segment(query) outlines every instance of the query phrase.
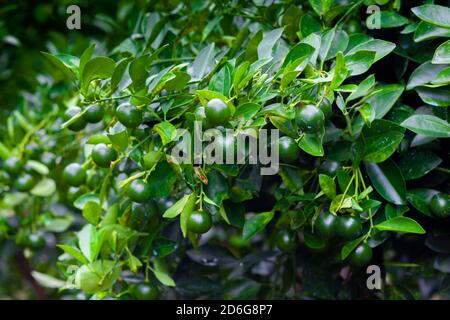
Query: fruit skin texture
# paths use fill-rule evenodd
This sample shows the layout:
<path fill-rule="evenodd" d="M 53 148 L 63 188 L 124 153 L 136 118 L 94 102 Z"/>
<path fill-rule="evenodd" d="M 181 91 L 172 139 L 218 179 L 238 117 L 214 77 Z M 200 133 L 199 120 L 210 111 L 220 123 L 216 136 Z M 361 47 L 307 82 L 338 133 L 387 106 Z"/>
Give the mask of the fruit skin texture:
<path fill-rule="evenodd" d="M 159 290 L 157 286 L 151 283 L 139 283 L 141 284 L 134 285 L 132 286 L 130 291 L 131 291 L 134 297 L 138 300 L 154 300 L 158 298 L 159 294 Z"/>
<path fill-rule="evenodd" d="M 134 106 L 128 103 L 122 103 L 116 110 L 116 115 L 118 119 L 125 127 L 130 128 L 135 128 L 139 126 L 141 124 L 142 120 L 142 112 Z"/>
<path fill-rule="evenodd" d="M 11 175 L 16 175 L 20 173 L 24 166 L 24 162 L 18 158 L 16 157 L 10 157 L 4 162 L 3 167 L 5 171 Z"/>
<path fill-rule="evenodd" d="M 214 98 L 207 103 L 205 107 L 205 114 L 211 126 L 217 126 L 226 124 L 231 116 L 231 112 L 226 103 L 218 98 Z"/>
<path fill-rule="evenodd" d="M 294 139 L 288 136 L 284 136 L 279 139 L 279 156 L 281 161 L 285 163 L 290 163 L 294 162 L 298 158 L 300 154 L 300 150 L 296 143 Z"/>
<path fill-rule="evenodd" d="M 95 105 L 88 106 L 84 114 L 83 113 L 83 117 L 87 122 L 92 123 L 96 123 L 102 120 L 104 116 L 104 109 L 100 106 L 95 104 Z"/>
<path fill-rule="evenodd" d="M 53 169 L 55 167 L 56 163 L 56 157 L 54 153 L 48 152 L 44 152 L 40 157 L 40 162 L 47 166 L 49 169 Z"/>
<path fill-rule="evenodd" d="M 150 198 L 150 189 L 149 185 L 143 180 L 141 179 L 137 179 L 132 182 L 131 183 L 128 189 L 128 195 L 131 200 L 135 202 L 142 203 L 146 201 Z"/>
<path fill-rule="evenodd" d="M 72 186 L 79 186 L 83 184 L 86 180 L 86 172 L 85 170 L 80 164 L 76 163 L 71 163 L 64 168 L 62 175 L 63 181 Z"/>
<path fill-rule="evenodd" d="M 211 216 L 208 212 L 204 211 L 193 211 L 189 216 L 187 224 L 188 230 L 198 234 L 202 234 L 207 232 L 211 227 L 212 225 L 212 221 Z"/>
<path fill-rule="evenodd" d="M 285 252 L 292 252 L 296 247 L 295 236 L 292 231 L 284 229 L 277 232 L 275 239 L 276 246 L 282 251 Z"/>
<path fill-rule="evenodd" d="M 85 128 L 86 124 L 86 122 L 83 116 L 77 118 L 74 122 L 69 125 L 68 128 L 69 129 L 73 131 L 79 131 Z M 67 121 L 82 111 L 80 107 L 74 106 L 68 109 L 67 109 L 64 115 L 65 122 L 66 121 Z"/>
<path fill-rule="evenodd" d="M 324 123 L 325 117 L 323 113 L 320 109 L 313 105 L 309 104 L 301 107 L 296 110 L 296 115 L 295 119 L 298 126 L 303 132 L 310 133 L 314 133 L 319 131 L 323 127 Z"/>
<path fill-rule="evenodd" d="M 96 165 L 106 168 L 110 167 L 111 162 L 116 160 L 117 159 L 117 155 L 116 151 L 112 148 L 103 143 L 100 143 L 95 146 L 92 151 L 92 158 Z"/>
<path fill-rule="evenodd" d="M 327 239 L 331 238 L 336 235 L 337 230 L 337 222 L 338 218 L 334 215 L 329 212 L 323 212 L 317 219 L 315 222 L 314 227 L 315 232 L 321 237 Z"/>
<path fill-rule="evenodd" d="M 337 234 L 342 237 L 348 240 L 352 240 L 358 237 L 361 233 L 362 229 L 362 225 L 359 219 L 348 215 L 347 216 L 343 216 L 338 218 L 337 223 Z"/>
<path fill-rule="evenodd" d="M 130 217 L 128 221 L 128 226 L 133 229 L 144 232 L 148 227 L 157 223 L 159 219 L 159 211 L 157 205 L 154 201 L 150 200 L 143 204 L 137 203 L 133 203 Z"/>
<path fill-rule="evenodd" d="M 450 216 L 450 200 L 448 196 L 446 194 L 442 193 L 438 193 L 432 197 L 430 205 L 431 206 L 431 210 L 434 215 L 439 218 L 445 218 Z"/>
<path fill-rule="evenodd" d="M 361 243 L 350 255 L 349 260 L 352 265 L 359 266 L 363 266 L 370 262 L 372 258 L 373 252 L 372 253 L 372 248 L 365 243 Z"/>
<path fill-rule="evenodd" d="M 19 176 L 16 181 L 15 183 L 15 187 L 18 191 L 25 192 L 29 191 L 33 188 L 34 184 L 34 179 L 32 175 L 28 174 L 24 174 L 20 176 Z"/>

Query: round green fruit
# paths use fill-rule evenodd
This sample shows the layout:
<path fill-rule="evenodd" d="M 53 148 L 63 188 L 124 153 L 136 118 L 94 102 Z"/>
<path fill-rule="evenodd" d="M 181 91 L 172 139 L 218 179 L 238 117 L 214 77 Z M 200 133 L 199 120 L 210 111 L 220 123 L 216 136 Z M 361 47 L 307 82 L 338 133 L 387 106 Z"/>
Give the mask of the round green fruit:
<path fill-rule="evenodd" d="M 284 163 L 291 163 L 298 159 L 298 158 L 300 154 L 300 150 L 297 144 L 294 139 L 288 136 L 284 136 L 279 139 L 279 156 L 280 160 Z"/>
<path fill-rule="evenodd" d="M 142 111 L 141 111 L 136 107 L 135 106 L 128 103 L 122 103 L 116 110 L 116 115 L 120 123 L 122 123 L 125 127 L 130 128 L 136 128 L 141 124 L 142 120 Z"/>
<path fill-rule="evenodd" d="M 149 225 L 152 225 L 158 221 L 159 215 L 159 211 L 157 206 L 154 201 L 150 200 L 144 204 L 138 203 L 132 203 L 131 213 L 128 222 L 128 226 L 133 229 L 140 231 L 145 231 Z"/>
<path fill-rule="evenodd" d="M 41 154 L 40 158 L 40 162 L 45 165 L 50 169 L 52 169 L 55 167 L 56 163 L 56 157 L 54 153 L 50 152 L 45 152 Z"/>
<path fill-rule="evenodd" d="M 352 216 L 348 215 L 344 216 L 342 216 L 338 218 L 337 223 L 337 234 L 343 238 L 348 240 L 352 240 L 356 238 L 361 234 L 362 230 L 362 225 L 359 218 L 356 218 Z"/>
<path fill-rule="evenodd" d="M 204 211 L 193 211 L 189 216 L 187 224 L 188 230 L 198 234 L 202 234 L 207 232 L 211 227 L 212 225 L 212 220 L 211 216 L 208 212 Z"/>
<path fill-rule="evenodd" d="M 319 108 L 323 113 L 325 118 L 330 118 L 332 115 L 332 106 L 330 102 L 327 98 L 324 98 L 321 102 L 319 106 Z"/>
<path fill-rule="evenodd" d="M 135 202 L 141 203 L 145 202 L 150 198 L 151 194 L 150 186 L 143 180 L 141 179 L 137 179 L 132 182 L 128 188 L 128 195 L 131 200 Z"/>
<path fill-rule="evenodd" d="M 62 174 L 62 178 L 64 182 L 71 186 L 79 186 L 85 183 L 86 179 L 86 172 L 85 170 L 80 164 L 76 163 L 71 163 L 65 167 Z"/>
<path fill-rule="evenodd" d="M 432 197 L 430 205 L 432 213 L 437 217 L 440 218 L 445 218 L 450 216 L 450 200 L 448 196 L 446 194 L 442 193 L 438 193 Z"/>
<path fill-rule="evenodd" d="M 217 98 L 209 100 L 205 107 L 205 114 L 211 126 L 217 126 L 226 124 L 231 116 L 231 112 L 229 108 L 225 102 Z"/>
<path fill-rule="evenodd" d="M 95 105 L 88 106 L 86 110 L 83 115 L 84 120 L 89 123 L 96 123 L 102 120 L 104 116 L 104 108 L 99 105 L 95 104 Z"/>
<path fill-rule="evenodd" d="M 324 126 L 324 122 L 325 118 L 323 112 L 319 108 L 314 105 L 309 104 L 301 107 L 296 110 L 296 114 L 295 118 L 297 125 L 303 132 L 308 133 L 313 133 L 317 132 Z"/>
<path fill-rule="evenodd" d="M 8 174 L 12 175 L 16 175 L 20 173 L 24 167 L 24 162 L 18 158 L 16 157 L 8 157 L 3 164 L 3 168 Z"/>
<path fill-rule="evenodd" d="M 337 172 L 338 171 L 340 167 L 340 163 L 338 161 L 330 160 L 326 160 L 320 165 L 319 169 L 319 173 L 325 174 L 331 177 L 332 177 L 336 176 Z"/>
<path fill-rule="evenodd" d="M 349 259 L 349 260 L 352 265 L 359 266 L 363 266 L 369 263 L 372 258 L 373 252 L 372 248 L 368 245 L 365 243 L 361 243 L 363 244 L 358 245 L 354 251 L 350 254 Z"/>
<path fill-rule="evenodd" d="M 15 182 L 15 187 L 18 191 L 22 192 L 26 192 L 31 190 L 33 188 L 34 184 L 34 179 L 32 175 L 28 174 L 24 174 L 20 176 L 19 176 Z"/>
<path fill-rule="evenodd" d="M 131 291 L 134 297 L 138 300 L 153 300 L 157 299 L 159 295 L 159 291 L 156 285 L 151 283 L 142 283 L 135 285 L 131 286 Z"/>
<path fill-rule="evenodd" d="M 296 247 L 295 235 L 292 231 L 284 229 L 279 231 L 278 231 L 275 237 L 275 241 L 276 245 L 281 251 L 286 252 L 292 252 Z"/>
<path fill-rule="evenodd" d="M 92 151 L 92 159 L 97 166 L 106 168 L 110 167 L 112 161 L 115 161 L 117 158 L 117 152 L 111 147 L 110 147 L 103 143 L 102 143 L 95 145 L 95 146 Z"/>
<path fill-rule="evenodd" d="M 337 220 L 338 218 L 336 216 L 329 212 L 323 212 L 317 219 L 315 222 L 314 227 L 315 232 L 321 237 L 325 239 L 327 239 L 331 238 L 336 235 L 337 230 Z"/>
<path fill-rule="evenodd" d="M 86 122 L 83 116 L 80 116 L 69 125 L 68 128 L 69 129 L 73 131 L 79 131 L 85 128 L 86 124 Z M 71 119 L 77 115 L 82 111 L 80 107 L 74 106 L 66 110 L 65 114 L 64 115 L 64 120 L 67 121 Z"/>

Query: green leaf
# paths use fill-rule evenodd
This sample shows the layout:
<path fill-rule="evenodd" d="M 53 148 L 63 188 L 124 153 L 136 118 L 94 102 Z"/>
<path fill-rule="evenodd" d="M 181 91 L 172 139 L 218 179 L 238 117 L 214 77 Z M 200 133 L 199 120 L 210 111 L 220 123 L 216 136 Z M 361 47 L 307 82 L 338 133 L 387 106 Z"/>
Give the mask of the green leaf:
<path fill-rule="evenodd" d="M 100 134 L 95 134 L 89 137 L 87 141 L 86 140 L 86 144 L 98 144 L 102 143 L 106 144 L 110 144 L 111 142 L 109 138 L 103 134 L 99 133 Z"/>
<path fill-rule="evenodd" d="M 421 21 L 417 27 L 414 34 L 414 41 L 417 42 L 425 41 L 441 37 L 450 37 L 450 30 L 448 29 L 442 28 L 426 22 L 425 21 Z"/>
<path fill-rule="evenodd" d="M 345 260 L 356 248 L 362 242 L 365 237 L 365 235 L 354 240 L 349 242 L 342 247 L 341 252 L 341 260 Z"/>
<path fill-rule="evenodd" d="M 412 73 L 408 81 L 406 88 L 408 91 L 414 88 L 428 83 L 435 79 L 437 74 L 446 66 L 432 64 L 431 62 L 427 61 L 415 69 Z"/>
<path fill-rule="evenodd" d="M 99 260 L 94 262 L 93 262 L 88 265 L 84 265 L 78 269 L 76 275 L 75 279 L 75 283 L 78 288 L 89 294 L 93 294 L 109 290 L 113 285 L 120 274 L 121 269 L 115 261 L 105 260 Z"/>
<path fill-rule="evenodd" d="M 373 108 L 375 110 L 376 118 L 379 119 L 383 118 L 390 110 L 395 103 L 399 98 L 403 92 L 404 88 L 402 85 L 386 85 L 379 88 L 376 93 L 367 99 L 366 102 L 370 104 Z"/>
<path fill-rule="evenodd" d="M 432 61 L 433 64 L 446 64 L 450 63 L 450 40 L 447 40 L 447 41 L 440 45 L 435 51 Z"/>
<path fill-rule="evenodd" d="M 95 57 L 88 61 L 85 66 L 81 75 L 80 84 L 81 82 L 81 88 L 82 92 L 86 93 L 89 85 L 91 81 L 98 79 L 106 79 L 111 77 L 114 71 L 115 67 L 115 62 L 111 58 L 105 57 Z"/>
<path fill-rule="evenodd" d="M 371 105 L 367 103 L 366 103 L 362 105 L 358 110 L 361 116 L 368 127 L 370 128 L 372 123 L 375 119 L 375 112 Z"/>
<path fill-rule="evenodd" d="M 177 133 L 176 129 L 170 122 L 166 121 L 164 121 L 154 126 L 154 130 L 159 134 L 162 140 L 163 145 L 165 145 L 172 141 L 176 138 Z"/>
<path fill-rule="evenodd" d="M 336 57 L 336 62 L 334 68 L 332 69 L 333 75 L 329 89 L 333 90 L 339 87 L 347 77 L 347 76 L 349 72 L 348 68 L 345 65 L 345 59 L 343 53 L 339 51 Z"/>
<path fill-rule="evenodd" d="M 362 97 L 368 94 L 375 84 L 375 76 L 372 74 L 360 83 L 355 91 L 351 93 L 347 99 L 349 101 Z"/>
<path fill-rule="evenodd" d="M 412 8 L 412 12 L 418 17 L 423 20 L 431 24 L 446 28 L 450 28 L 450 8 L 443 6 L 430 4 L 426 4 L 421 6 Z"/>
<path fill-rule="evenodd" d="M 382 197 L 388 201 L 398 205 L 406 204 L 406 189 L 405 182 L 400 170 L 392 160 L 389 159 L 381 163 L 365 163 L 365 168 L 374 188 Z"/>
<path fill-rule="evenodd" d="M 94 225 L 97 225 L 99 221 L 102 214 L 102 209 L 99 203 L 91 201 L 89 201 L 83 206 L 82 213 L 83 216 L 86 220 Z"/>
<path fill-rule="evenodd" d="M 324 134 L 324 130 L 322 128 L 322 132 L 316 133 L 304 133 L 304 135 L 300 141 L 299 140 L 298 146 L 304 151 L 316 157 L 321 157 L 324 155 L 324 151 L 322 143 Z"/>
<path fill-rule="evenodd" d="M 53 66 L 62 73 L 64 77 L 71 80 L 74 79 L 74 75 L 71 69 L 60 59 L 56 56 L 46 52 L 41 52 L 44 56 L 52 65 Z"/>
<path fill-rule="evenodd" d="M 75 200 L 73 204 L 77 209 L 82 210 L 87 202 L 95 202 L 99 204 L 100 204 L 100 202 L 99 195 L 96 193 L 87 193 L 82 195 Z"/>
<path fill-rule="evenodd" d="M 305 43 L 298 43 L 298 44 L 291 48 L 287 55 L 286 56 L 282 65 L 282 69 L 283 68 L 287 66 L 289 62 L 294 61 L 300 58 L 307 56 L 311 56 L 315 51 L 315 50 L 312 46 Z"/>
<path fill-rule="evenodd" d="M 173 279 L 166 273 L 161 271 L 153 270 L 152 270 L 155 276 L 162 284 L 166 286 L 173 287 L 175 286 L 175 283 Z"/>
<path fill-rule="evenodd" d="M 129 140 L 128 138 L 128 134 L 125 126 L 124 126 L 119 122 L 117 122 L 114 126 L 110 128 L 108 133 L 107 134 L 108 138 L 115 149 L 120 152 L 124 152 L 128 147 Z"/>
<path fill-rule="evenodd" d="M 430 204 L 433 196 L 439 193 L 439 191 L 431 189 L 419 188 L 417 189 L 412 189 L 408 191 L 407 196 L 408 201 L 415 209 L 429 217 L 435 217 L 431 211 Z"/>
<path fill-rule="evenodd" d="M 419 87 L 415 89 L 416 91 L 424 102 L 433 106 L 447 107 L 450 106 L 450 86 L 444 86 L 446 87 L 435 88 L 423 87 Z"/>
<path fill-rule="evenodd" d="M 11 156 L 11 152 L 1 141 L 0 144 L 0 158 L 5 159 L 9 158 Z"/>
<path fill-rule="evenodd" d="M 257 233 L 261 232 L 265 227 L 272 219 L 274 215 L 274 214 L 273 210 L 269 212 L 265 212 L 256 214 L 252 217 L 250 219 L 246 220 L 243 229 L 243 239 L 245 240 L 249 240 L 254 237 Z"/>
<path fill-rule="evenodd" d="M 54 180 L 49 178 L 45 178 L 41 180 L 31 189 L 30 193 L 35 196 L 42 197 L 48 197 L 54 194 L 56 190 L 56 185 Z"/>
<path fill-rule="evenodd" d="M 350 72 L 350 76 L 354 76 L 362 74 L 368 70 L 374 62 L 375 56 L 375 52 L 362 50 L 350 54 L 345 56 L 345 64 L 347 68 L 348 68 Z"/>
<path fill-rule="evenodd" d="M 77 248 L 67 245 L 57 245 L 58 247 L 79 261 L 84 264 L 87 264 L 88 262 L 88 261 L 81 252 Z"/>
<path fill-rule="evenodd" d="M 431 82 L 433 84 L 443 85 L 450 84 L 450 67 L 446 67 L 440 71 Z"/>
<path fill-rule="evenodd" d="M 390 42 L 378 39 L 370 39 L 370 40 L 360 43 L 353 47 L 347 54 L 349 54 L 360 51 L 374 51 L 375 55 L 373 63 L 374 63 L 381 59 L 393 51 L 396 46 L 395 44 Z"/>
<path fill-rule="evenodd" d="M 258 55 L 258 59 L 270 58 L 272 55 L 272 49 L 278 40 L 281 36 L 283 32 L 283 28 L 279 28 L 272 30 L 264 34 L 263 38 L 261 41 L 258 45 L 257 49 Z"/>
<path fill-rule="evenodd" d="M 181 212 L 180 219 L 180 227 L 182 231 L 183 237 L 187 236 L 188 229 L 187 231 L 187 225 L 188 219 L 190 215 L 194 210 L 197 197 L 195 193 L 192 193 L 188 198 L 186 203 L 183 208 Z"/>
<path fill-rule="evenodd" d="M 450 137 L 450 124 L 446 121 L 432 115 L 420 114 L 416 114 L 411 116 L 401 123 L 401 127 L 402 126 L 418 134 L 435 137 L 442 138 L 446 138 Z"/>
<path fill-rule="evenodd" d="M 190 196 L 191 195 L 185 195 L 174 204 L 164 212 L 163 217 L 166 218 L 174 218 L 180 214 L 185 206 Z"/>
<path fill-rule="evenodd" d="M 403 157 L 399 160 L 398 164 L 402 172 L 402 174 L 405 180 L 409 180 L 416 179 L 420 178 L 438 166 L 443 160 L 430 151 L 416 148 L 412 148 L 407 151 Z"/>
<path fill-rule="evenodd" d="M 364 155 L 363 159 L 370 162 L 376 162 L 374 163 L 382 162 L 389 158 L 395 151 L 402 140 L 404 135 L 404 128 L 388 120 L 377 119 L 372 122 L 371 127 L 365 126 L 362 131 L 361 136 L 364 146 Z"/>
<path fill-rule="evenodd" d="M 390 231 L 394 232 L 407 233 L 424 234 L 425 230 L 414 220 L 410 218 L 401 216 L 397 217 L 385 221 L 379 224 L 375 225 L 375 228 L 382 231 Z"/>
<path fill-rule="evenodd" d="M 28 160 L 27 162 L 27 166 L 28 166 L 36 172 L 42 175 L 46 175 L 49 174 L 49 170 L 47 166 L 37 161 L 33 160 Z"/>
<path fill-rule="evenodd" d="M 204 76 L 212 70 L 214 66 L 214 43 L 211 43 L 200 51 L 200 52 L 196 58 L 193 62 L 192 66 L 189 70 L 189 73 L 193 81 L 201 80 Z"/>
<path fill-rule="evenodd" d="M 379 11 L 381 23 L 381 28 L 393 28 L 400 27 L 408 23 L 408 19 L 400 15 L 394 11 L 381 11 L 380 13 Z M 377 14 L 379 13 L 375 13 L 373 15 Z"/>
<path fill-rule="evenodd" d="M 333 199 L 336 195 L 336 186 L 334 180 L 330 177 L 324 174 L 319 174 L 319 184 L 323 192 L 328 198 Z"/>
<path fill-rule="evenodd" d="M 300 19 L 299 26 L 300 24 L 300 31 L 303 38 L 307 37 L 308 36 L 313 33 L 317 32 L 321 30 L 321 25 L 319 21 L 313 16 L 309 14 L 304 14 Z"/>

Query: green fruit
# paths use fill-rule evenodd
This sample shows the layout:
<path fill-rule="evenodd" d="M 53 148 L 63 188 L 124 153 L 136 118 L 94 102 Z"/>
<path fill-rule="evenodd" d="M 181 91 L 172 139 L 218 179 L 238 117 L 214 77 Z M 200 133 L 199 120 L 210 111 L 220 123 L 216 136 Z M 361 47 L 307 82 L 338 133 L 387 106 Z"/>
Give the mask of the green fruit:
<path fill-rule="evenodd" d="M 361 234 L 362 230 L 362 225 L 359 218 L 356 218 L 352 216 L 348 215 L 344 216 L 342 216 L 338 218 L 337 223 L 337 234 L 345 239 L 350 240 L 352 240 L 356 238 Z"/>
<path fill-rule="evenodd" d="M 142 283 L 135 285 L 131 286 L 131 291 L 134 297 L 138 300 L 153 300 L 157 299 L 159 295 L 159 291 L 156 285 L 151 283 Z"/>
<path fill-rule="evenodd" d="M 372 253 L 372 248 L 365 243 L 363 243 L 356 247 L 356 249 L 349 255 L 349 260 L 352 265 L 359 266 L 363 266 L 369 263 L 372 258 L 373 252 Z"/>
<path fill-rule="evenodd" d="M 42 155 L 41 153 L 40 162 L 45 165 L 50 169 L 52 169 L 55 167 L 56 163 L 56 157 L 54 153 L 48 152 L 44 152 Z"/>
<path fill-rule="evenodd" d="M 96 170 L 88 170 L 87 173 L 87 177 L 86 182 L 87 186 L 93 189 L 94 189 L 99 186 L 102 181 L 103 178 L 102 171 Z"/>
<path fill-rule="evenodd" d="M 41 147 L 37 144 L 33 142 L 26 146 L 24 151 L 25 151 L 26 156 L 30 159 L 37 159 L 42 152 L 42 151 Z"/>
<path fill-rule="evenodd" d="M 86 124 L 86 122 L 82 115 L 69 125 L 68 128 L 69 129 L 73 131 L 79 131 L 85 128 Z M 74 106 L 66 110 L 65 114 L 64 115 L 64 120 L 67 121 L 69 120 L 78 114 L 82 111 L 80 107 Z"/>
<path fill-rule="evenodd" d="M 193 211 L 189 216 L 188 220 L 187 225 L 188 230 L 198 234 L 202 234 L 207 232 L 210 229 L 212 225 L 212 221 L 211 216 L 208 212 L 204 211 Z"/>
<path fill-rule="evenodd" d="M 214 142 L 214 147 L 217 152 L 222 152 L 222 163 L 229 163 L 227 160 L 227 155 L 230 159 L 231 163 L 235 163 L 236 153 L 237 155 L 236 144 L 236 139 L 231 135 L 225 135 L 219 134 L 221 135 L 216 136 Z M 215 163 L 219 163 L 220 161 L 218 153 L 214 153 Z"/>
<path fill-rule="evenodd" d="M 295 119 L 298 127 L 304 132 L 309 133 L 313 133 L 317 132 L 324 126 L 324 122 L 325 118 L 323 113 L 320 109 L 313 105 L 309 104 L 301 107 L 296 110 L 296 114 Z"/>
<path fill-rule="evenodd" d="M 84 168 L 79 164 L 77 163 L 71 163 L 65 167 L 63 171 L 62 176 L 63 181 L 69 185 L 74 186 L 79 186 L 85 183 L 86 179 L 86 172 Z"/>
<path fill-rule="evenodd" d="M 319 173 L 325 174 L 331 177 L 332 177 L 336 176 L 337 172 L 338 171 L 340 167 L 340 163 L 338 161 L 330 160 L 326 160 L 320 165 L 319 169 Z"/>
<path fill-rule="evenodd" d="M 288 136 L 284 136 L 279 139 L 279 157 L 282 163 L 290 163 L 294 162 L 298 158 L 300 154 L 300 150 L 297 144 L 294 139 Z"/>
<path fill-rule="evenodd" d="M 362 29 L 361 27 L 361 23 L 357 20 L 351 20 L 344 24 L 344 28 L 347 33 L 350 34 L 361 33 Z"/>
<path fill-rule="evenodd" d="M 117 152 L 112 148 L 103 143 L 102 143 L 95 145 L 95 146 L 92 151 L 92 159 L 97 166 L 106 168 L 110 167 L 112 161 L 115 161 L 117 158 Z"/>
<path fill-rule="evenodd" d="M 146 204 L 134 203 L 132 205 L 131 214 L 128 222 L 128 226 L 133 229 L 140 231 L 143 231 L 147 229 L 149 225 L 152 225 L 158 221 L 159 215 L 159 211 L 157 206 L 154 201 L 150 200 L 145 203 Z"/>
<path fill-rule="evenodd" d="M 315 232 L 321 237 L 327 239 L 331 238 L 336 235 L 337 229 L 337 222 L 338 218 L 336 216 L 329 212 L 323 212 L 317 219 L 315 222 L 314 227 Z"/>
<path fill-rule="evenodd" d="M 209 100 L 205 107 L 205 114 L 211 126 L 217 126 L 226 124 L 231 116 L 231 112 L 229 108 L 225 102 L 217 98 Z"/>
<path fill-rule="evenodd" d="M 33 188 L 34 184 L 34 179 L 32 175 L 28 174 L 24 174 L 20 176 L 19 176 L 15 182 L 15 187 L 18 191 L 22 192 L 26 192 L 31 190 Z"/>
<path fill-rule="evenodd" d="M 295 235 L 292 231 L 284 229 L 279 231 L 278 231 L 275 237 L 275 241 L 276 245 L 281 251 L 286 252 L 292 252 L 296 247 Z"/>
<path fill-rule="evenodd" d="M 72 186 L 68 188 L 67 193 L 67 199 L 69 203 L 72 203 L 78 198 L 82 195 L 88 192 L 88 191 L 85 186 L 77 187 Z"/>
<path fill-rule="evenodd" d="M 319 106 L 319 108 L 323 113 L 325 118 L 327 119 L 331 117 L 332 115 L 332 106 L 330 102 L 327 98 L 324 98 L 321 102 Z"/>
<path fill-rule="evenodd" d="M 6 160 L 3 164 L 3 168 L 8 174 L 12 175 L 16 175 L 20 173 L 24 167 L 24 162 L 18 158 L 16 157 L 11 157 L 7 159 Z"/>
<path fill-rule="evenodd" d="M 438 193 L 433 196 L 430 204 L 431 210 L 434 215 L 439 218 L 445 218 L 450 216 L 450 200 L 448 196 L 446 194 L 442 193 Z"/>
<path fill-rule="evenodd" d="M 95 104 L 95 105 L 88 106 L 86 110 L 83 115 L 84 120 L 87 122 L 92 123 L 96 123 L 102 120 L 104 116 L 104 108 L 99 105 Z"/>
<path fill-rule="evenodd" d="M 45 237 L 41 234 L 39 233 L 32 233 L 27 236 L 25 245 L 29 248 L 33 250 L 39 250 L 45 247 L 46 243 Z"/>
<path fill-rule="evenodd" d="M 141 203 L 145 202 L 150 198 L 151 194 L 150 186 L 143 180 L 141 179 L 137 179 L 132 182 L 128 188 L 128 195 L 131 200 L 135 202 Z"/>
<path fill-rule="evenodd" d="M 135 106 L 128 103 L 122 103 L 116 110 L 116 115 L 120 123 L 122 123 L 125 127 L 130 128 L 136 128 L 141 124 L 142 120 L 142 112 L 137 108 Z"/>

